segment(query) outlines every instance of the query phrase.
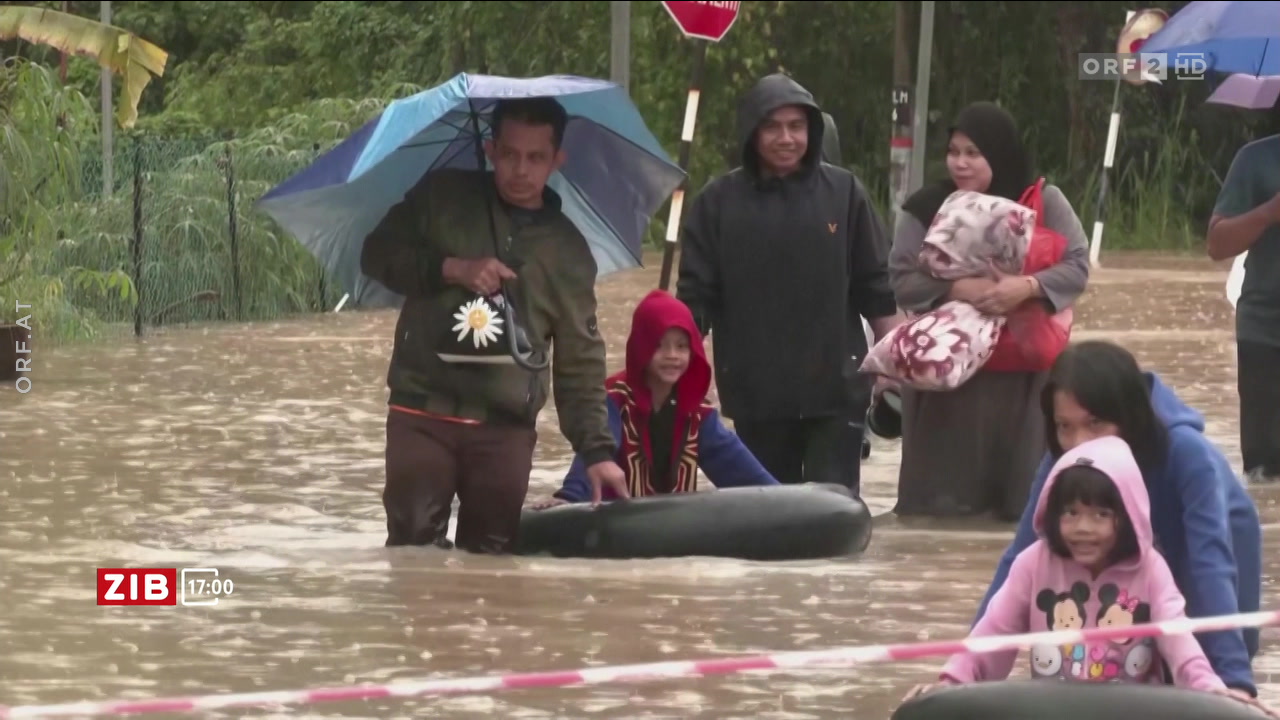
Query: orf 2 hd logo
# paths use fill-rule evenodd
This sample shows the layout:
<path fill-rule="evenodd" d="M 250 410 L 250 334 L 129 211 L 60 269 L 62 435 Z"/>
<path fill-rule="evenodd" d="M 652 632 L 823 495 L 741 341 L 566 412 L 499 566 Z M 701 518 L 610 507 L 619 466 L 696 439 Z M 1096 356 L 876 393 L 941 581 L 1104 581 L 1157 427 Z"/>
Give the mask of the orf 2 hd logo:
<path fill-rule="evenodd" d="M 221 578 L 219 570 L 214 568 L 97 568 L 97 605 L 146 606 L 216 606 L 222 597 L 230 596 L 234 590 L 234 583 L 228 578 Z"/>
<path fill-rule="evenodd" d="M 1170 79 L 1185 80 L 1204 80 L 1208 71 L 1208 58 L 1202 53 L 1082 53 L 1078 54 L 1077 79 L 1084 81 L 1094 80 L 1115 81 L 1123 79 L 1133 82 L 1143 81 L 1160 83 Z"/>

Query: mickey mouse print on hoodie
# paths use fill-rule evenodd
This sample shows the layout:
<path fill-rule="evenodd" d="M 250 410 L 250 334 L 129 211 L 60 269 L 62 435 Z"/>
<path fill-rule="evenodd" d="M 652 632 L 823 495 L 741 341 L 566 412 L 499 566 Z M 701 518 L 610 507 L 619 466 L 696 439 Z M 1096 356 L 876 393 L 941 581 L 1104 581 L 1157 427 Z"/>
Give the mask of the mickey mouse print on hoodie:
<path fill-rule="evenodd" d="M 1051 630 L 1076 630 L 1084 628 L 1084 619 L 1087 614 L 1084 604 L 1090 597 L 1090 588 L 1085 582 L 1075 582 L 1067 592 L 1056 592 L 1050 589 L 1041 590 L 1036 596 L 1036 607 L 1045 613 L 1047 628 Z M 1085 656 L 1084 645 L 1073 644 L 1060 647 L 1045 645 L 1032 648 L 1032 673 L 1037 676 L 1052 676 L 1067 672 L 1070 677 L 1083 677 Z"/>
<path fill-rule="evenodd" d="M 1097 627 L 1119 627 L 1185 618 L 1185 600 L 1177 588 L 1168 565 L 1153 544 L 1149 500 L 1139 468 L 1126 442 L 1116 437 L 1103 437 L 1081 445 L 1059 458 L 1037 501 L 1034 524 L 1038 540 L 1019 554 L 1011 566 L 1008 578 L 992 599 L 988 610 L 972 631 L 970 637 Z M 1127 638 L 1084 645 L 1036 646 L 1030 651 L 1030 669 L 1033 678 L 1083 682 L 1163 683 L 1161 661 L 1167 663 L 1178 686 L 1209 691 L 1225 689 L 1193 635 L 1139 639 Z M 944 682 L 963 683 L 1005 679 L 1010 675 L 1018 653 L 1014 651 L 990 653 L 961 653 L 951 657 L 940 674 Z"/>

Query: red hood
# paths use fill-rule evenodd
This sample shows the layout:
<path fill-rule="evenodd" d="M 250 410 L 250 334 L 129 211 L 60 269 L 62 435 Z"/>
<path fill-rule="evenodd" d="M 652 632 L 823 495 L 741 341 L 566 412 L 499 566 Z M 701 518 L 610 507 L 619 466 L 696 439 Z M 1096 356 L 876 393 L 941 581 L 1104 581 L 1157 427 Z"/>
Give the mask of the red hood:
<path fill-rule="evenodd" d="M 696 410 L 705 399 L 711 383 L 712 373 L 699 332 L 691 312 L 686 305 L 665 291 L 653 290 L 639 303 L 633 315 L 631 330 L 626 345 L 626 369 L 610 378 L 609 385 L 621 379 L 628 385 L 641 412 L 646 415 L 651 411 L 652 403 L 646 379 L 646 371 L 666 331 L 671 328 L 681 328 L 689 334 L 691 352 L 690 365 L 676 387 L 678 415 L 683 416 Z"/>

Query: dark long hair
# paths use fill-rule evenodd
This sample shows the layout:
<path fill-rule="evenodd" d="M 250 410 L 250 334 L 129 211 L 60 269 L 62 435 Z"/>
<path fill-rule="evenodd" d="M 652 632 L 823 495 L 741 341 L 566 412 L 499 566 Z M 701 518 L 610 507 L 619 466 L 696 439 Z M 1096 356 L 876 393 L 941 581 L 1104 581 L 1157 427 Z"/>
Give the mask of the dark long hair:
<path fill-rule="evenodd" d="M 1085 341 L 1070 345 L 1056 360 L 1041 394 L 1041 406 L 1045 424 L 1047 444 L 1054 458 L 1060 458 L 1064 452 L 1057 438 L 1054 402 L 1055 394 L 1060 390 L 1070 393 L 1079 405 L 1096 418 L 1117 425 L 1120 436 L 1130 447 L 1144 475 L 1152 474 L 1164 465 L 1168 447 L 1168 432 L 1152 405 L 1150 384 L 1131 353 L 1118 345 L 1104 341 Z"/>

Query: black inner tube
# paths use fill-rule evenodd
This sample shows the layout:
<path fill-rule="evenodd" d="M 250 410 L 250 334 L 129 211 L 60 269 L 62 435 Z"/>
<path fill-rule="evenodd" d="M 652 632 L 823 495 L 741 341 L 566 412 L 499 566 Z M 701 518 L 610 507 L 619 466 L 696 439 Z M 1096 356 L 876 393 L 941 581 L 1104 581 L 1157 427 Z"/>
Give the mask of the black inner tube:
<path fill-rule="evenodd" d="M 904 703 L 892 715 L 891 720 L 1133 720 L 1138 717 L 1153 720 L 1263 720 L 1265 714 L 1236 700 L 1205 692 L 1162 685 L 1123 683 L 1095 683 L 1031 680 L 1021 681 L 988 682 L 946 687 Z"/>
<path fill-rule="evenodd" d="M 760 560 L 796 560 L 838 557 L 859 554 L 869 545 L 872 527 L 869 509 L 844 486 L 821 484 L 734 488 L 612 501 L 593 509 L 589 503 L 579 503 L 523 512 L 515 553 L 521 555 L 620 559 L 705 556 Z"/>

